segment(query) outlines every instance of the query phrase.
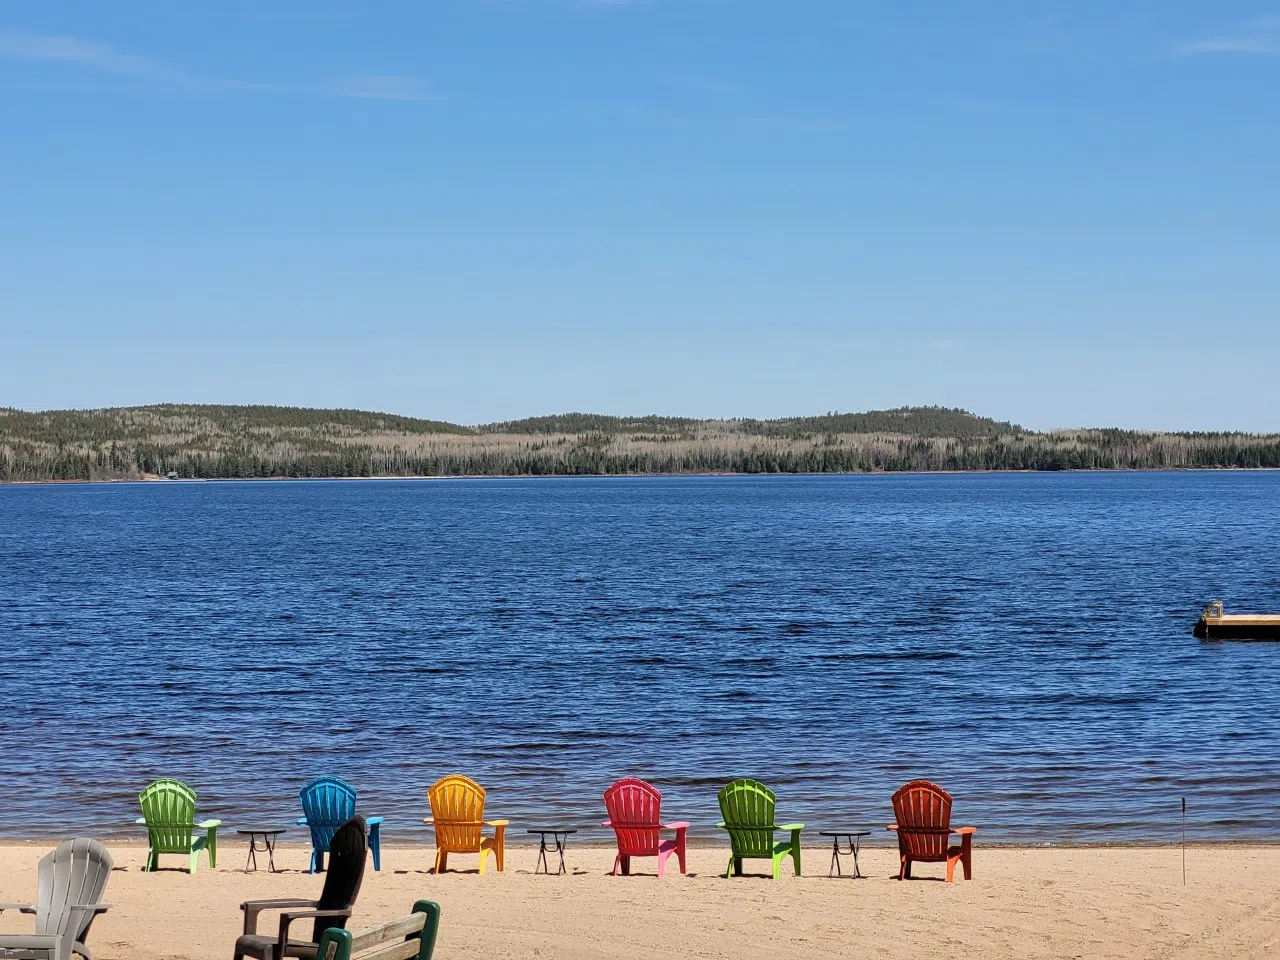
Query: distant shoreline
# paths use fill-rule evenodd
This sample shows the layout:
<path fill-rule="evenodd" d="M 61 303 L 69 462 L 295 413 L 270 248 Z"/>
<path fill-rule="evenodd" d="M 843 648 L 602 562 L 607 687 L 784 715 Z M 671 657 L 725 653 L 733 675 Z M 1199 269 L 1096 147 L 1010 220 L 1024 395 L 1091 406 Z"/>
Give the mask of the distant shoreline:
<path fill-rule="evenodd" d="M 1039 432 L 958 409 L 925 407 L 764 420 L 613 416 L 573 413 L 470 426 L 355 410 L 169 404 L 147 407 L 35 412 L 0 409 L 0 481 L 108 481 L 166 475 L 194 479 L 410 479 L 565 476 L 696 476 L 1049 472 L 1280 468 L 1280 435 L 1233 432 L 1149 432 L 1103 428 Z"/>
<path fill-rule="evenodd" d="M 113 479 L 78 479 L 0 480 L 0 486 L 41 486 L 230 483 L 457 481 L 488 480 L 603 480 L 709 478 L 810 478 L 964 476 L 1087 474 L 1141 475 L 1162 474 L 1247 474 L 1280 472 L 1280 466 L 1247 467 L 1225 466 L 1218 467 L 1086 468 L 1051 470 L 1026 470 L 1004 469 L 982 470 L 929 470 L 765 473 L 719 472 L 559 474 L 507 474 L 336 476 L 295 477 L 289 476 L 249 477 L 182 477 L 171 479 L 159 476 Z"/>

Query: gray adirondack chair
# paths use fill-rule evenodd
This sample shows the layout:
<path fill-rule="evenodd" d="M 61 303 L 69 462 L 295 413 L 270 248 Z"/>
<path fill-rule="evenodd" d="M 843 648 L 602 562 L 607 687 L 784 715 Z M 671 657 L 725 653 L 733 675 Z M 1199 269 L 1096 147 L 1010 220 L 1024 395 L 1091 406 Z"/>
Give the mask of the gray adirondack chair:
<path fill-rule="evenodd" d="M 35 934 L 0 934 L 0 956 L 37 960 L 69 960 L 73 952 L 92 960 L 91 953 L 84 943 L 96 915 L 108 909 L 109 904 L 99 902 L 113 866 L 113 859 L 101 844 L 92 839 L 79 838 L 65 841 L 41 860 L 38 869 L 38 902 L 34 904 L 0 904 L 0 911 L 11 909 L 36 916 Z"/>

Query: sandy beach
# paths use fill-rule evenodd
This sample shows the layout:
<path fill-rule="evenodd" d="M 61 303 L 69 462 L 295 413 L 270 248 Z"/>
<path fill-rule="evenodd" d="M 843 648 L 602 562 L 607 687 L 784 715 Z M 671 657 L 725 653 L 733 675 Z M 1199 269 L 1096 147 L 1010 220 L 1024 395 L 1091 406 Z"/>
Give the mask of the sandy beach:
<path fill-rule="evenodd" d="M 569 849 L 567 877 L 533 875 L 535 848 L 511 847 L 505 874 L 476 875 L 473 858 L 456 857 L 464 871 L 433 876 L 430 847 L 386 847 L 382 872 L 367 871 L 352 928 L 403 915 L 417 898 L 437 899 L 443 909 L 436 957 L 567 958 L 808 958 L 839 956 L 1033 958 L 1275 957 L 1280 950 L 1280 847 L 1223 845 L 1189 847 L 1185 888 L 1177 847 L 1037 848 L 981 848 L 975 852 L 975 880 L 945 885 L 941 866 L 916 868 L 927 879 L 898 883 L 895 850 L 879 847 L 863 851 L 863 880 L 828 879 L 829 849 L 806 848 L 804 878 L 720 878 L 726 854 L 717 848 L 698 848 L 690 853 L 690 875 L 653 876 L 653 861 L 640 861 L 642 873 L 626 879 L 607 876 L 614 852 L 601 847 Z M 245 846 L 232 836 L 222 842 L 218 867 L 190 876 L 176 868 L 183 858 L 166 858 L 172 869 L 144 875 L 141 843 L 108 843 L 117 864 L 106 893 L 113 907 L 93 929 L 90 945 L 101 960 L 152 958 L 227 959 L 241 926 L 239 904 L 245 899 L 317 895 L 323 879 L 305 874 L 307 847 L 283 844 L 276 853 L 281 874 L 243 873 Z M 37 861 L 53 844 L 28 842 L 0 845 L 0 902 L 26 902 L 34 897 Z M 0 932 L 28 931 L 30 919 L 8 911 L 0 916 Z"/>

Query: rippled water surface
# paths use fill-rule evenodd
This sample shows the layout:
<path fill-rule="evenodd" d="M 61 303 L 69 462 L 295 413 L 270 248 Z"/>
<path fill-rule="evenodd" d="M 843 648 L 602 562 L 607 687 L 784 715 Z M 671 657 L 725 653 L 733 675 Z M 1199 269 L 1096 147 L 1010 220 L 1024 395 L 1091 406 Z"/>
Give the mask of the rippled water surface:
<path fill-rule="evenodd" d="M 621 774 L 649 777 L 664 791 L 666 815 L 694 820 L 696 835 L 714 837 L 716 789 L 732 776 L 758 776 L 779 792 L 779 815 L 820 828 L 888 823 L 892 789 L 917 774 L 939 780 L 957 796 L 956 816 L 995 841 L 1173 840 L 1183 795 L 1195 838 L 1271 839 L 1280 835 L 1280 644 L 1203 644 L 1188 634 L 1203 602 L 1222 597 L 1231 609 L 1280 611 L 1280 474 L 1132 474 L 134 484 L 0 488 L 0 748 L 4 769 L 0 829 L 6 835 L 131 834 L 138 790 L 153 776 L 179 776 L 197 788 L 202 813 L 227 822 L 292 822 L 302 781 L 332 771 L 358 785 L 364 812 L 385 815 L 388 839 L 426 839 L 424 787 L 446 772 L 466 771 L 490 787 L 490 814 L 528 822 L 599 823 L 602 789 Z"/>

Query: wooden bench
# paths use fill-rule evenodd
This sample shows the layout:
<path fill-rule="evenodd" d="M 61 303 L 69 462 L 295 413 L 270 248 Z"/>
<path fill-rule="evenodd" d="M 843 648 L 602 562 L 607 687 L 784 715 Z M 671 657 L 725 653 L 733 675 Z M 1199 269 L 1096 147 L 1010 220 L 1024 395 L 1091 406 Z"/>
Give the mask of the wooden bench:
<path fill-rule="evenodd" d="M 339 929 L 330 929 L 324 932 L 318 944 L 317 957 L 321 960 L 431 960 L 439 927 L 440 905 L 434 901 L 421 900 L 414 904 L 412 914 L 355 932 Z"/>

